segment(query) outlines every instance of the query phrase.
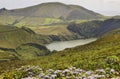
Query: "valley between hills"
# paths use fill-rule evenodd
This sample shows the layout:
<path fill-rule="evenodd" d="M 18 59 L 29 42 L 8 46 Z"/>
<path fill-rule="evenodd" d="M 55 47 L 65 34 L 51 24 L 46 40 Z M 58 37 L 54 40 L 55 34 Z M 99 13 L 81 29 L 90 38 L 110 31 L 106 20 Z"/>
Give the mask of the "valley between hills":
<path fill-rule="evenodd" d="M 1 74 L 0 78 L 3 79 L 31 79 L 35 79 L 84 79 L 83 76 L 86 79 L 111 79 L 115 77 L 119 77 L 120 75 L 120 17 L 118 16 L 105 16 L 95 12 L 89 10 L 77 5 L 68 5 L 61 3 L 53 2 L 55 3 L 45 3 L 29 7 L 18 9 L 8 10 L 4 8 L 0 9 L 0 74 Z M 65 41 L 85 39 L 89 39 L 91 38 L 96 38 L 97 40 L 84 45 L 77 46 L 72 48 L 67 48 L 64 50 L 59 51 L 55 50 L 51 51 L 44 45 L 57 41 Z M 56 70 L 62 70 L 57 73 L 55 75 L 54 72 Z M 78 74 L 77 74 L 73 72 L 77 72 L 76 69 L 79 70 Z M 86 74 L 86 73 L 91 70 L 90 74 Z M 81 73 L 79 68 L 81 68 L 82 72 Z M 103 71 L 99 70 L 97 69 L 102 69 Z M 21 68 L 17 70 L 16 69 L 16 68 Z M 48 70 L 50 71 L 46 72 L 44 72 Z M 41 74 L 45 74 L 43 75 L 41 77 Z M 68 69 L 67 71 L 64 69 Z M 42 68 L 43 70 L 39 69 Z M 82 75 L 77 75 L 80 74 Z"/>

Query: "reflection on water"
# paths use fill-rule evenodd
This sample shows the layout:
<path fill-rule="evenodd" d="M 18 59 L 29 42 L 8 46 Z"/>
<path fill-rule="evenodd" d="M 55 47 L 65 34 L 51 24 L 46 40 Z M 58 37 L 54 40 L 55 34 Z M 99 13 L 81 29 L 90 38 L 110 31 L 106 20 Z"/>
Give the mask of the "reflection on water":
<path fill-rule="evenodd" d="M 54 42 L 47 45 L 46 46 L 49 50 L 53 51 L 54 50 L 60 51 L 66 49 L 67 48 L 71 48 L 77 46 L 83 45 L 87 44 L 96 40 L 96 38 L 91 38 L 89 39 L 82 39 L 78 40 L 64 41 Z"/>

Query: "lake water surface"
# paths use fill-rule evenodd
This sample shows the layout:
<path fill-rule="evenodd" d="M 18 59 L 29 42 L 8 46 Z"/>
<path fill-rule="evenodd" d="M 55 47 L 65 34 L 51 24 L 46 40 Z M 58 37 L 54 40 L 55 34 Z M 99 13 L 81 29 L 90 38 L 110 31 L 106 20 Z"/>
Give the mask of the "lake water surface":
<path fill-rule="evenodd" d="M 89 39 L 82 39 L 78 40 L 64 41 L 58 41 L 60 42 L 56 41 L 58 42 L 53 42 L 49 44 L 46 45 L 47 48 L 51 51 L 55 50 L 59 51 L 63 50 L 67 48 L 70 48 L 78 46 L 87 44 L 96 40 L 98 39 L 94 38 L 91 38 Z"/>

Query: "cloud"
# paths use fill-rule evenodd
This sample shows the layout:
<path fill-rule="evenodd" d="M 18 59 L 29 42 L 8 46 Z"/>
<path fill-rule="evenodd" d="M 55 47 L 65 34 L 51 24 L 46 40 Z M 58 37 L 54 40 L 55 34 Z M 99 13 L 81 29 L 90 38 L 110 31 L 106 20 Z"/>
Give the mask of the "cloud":
<path fill-rule="evenodd" d="M 120 0 L 104 0 L 105 3 L 120 3 Z"/>

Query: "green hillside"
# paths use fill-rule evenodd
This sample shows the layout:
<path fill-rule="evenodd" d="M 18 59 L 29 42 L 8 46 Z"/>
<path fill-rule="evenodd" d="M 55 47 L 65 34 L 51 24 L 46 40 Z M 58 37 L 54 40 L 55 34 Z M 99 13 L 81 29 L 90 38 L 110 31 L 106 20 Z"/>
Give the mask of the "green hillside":
<path fill-rule="evenodd" d="M 45 36 L 35 34 L 33 31 L 25 27 L 19 28 L 11 26 L 2 26 L 1 24 L 0 29 L 0 35 L 1 33 L 0 39 L 0 43 L 1 41 L 0 47 L 7 48 L 15 48 L 20 45 L 26 43 L 36 43 L 41 44 L 46 42 L 49 42 L 49 39 L 48 41 L 46 39 L 45 41 Z"/>
<path fill-rule="evenodd" d="M 10 69 L 9 67 L 12 66 L 14 68 L 19 67 L 23 65 L 37 65 L 43 68 L 44 69 L 51 69 L 49 68 L 56 69 L 61 69 L 70 68 L 68 67 L 73 66 L 87 70 L 92 70 L 96 69 L 109 67 L 112 68 L 116 69 L 118 72 L 120 69 L 120 63 L 119 65 L 120 61 L 116 60 L 118 59 L 120 60 L 120 42 L 120 30 L 116 30 L 112 31 L 108 34 L 102 37 L 96 41 L 86 45 L 80 46 L 74 48 L 70 48 L 63 51 L 57 52 L 54 51 L 53 54 L 46 56 L 40 57 L 36 59 L 27 61 L 15 61 L 5 62 L 1 63 L 1 70 L 3 70 Z M 3 69 L 3 68 L 5 64 L 6 67 Z M 109 62 L 110 60 L 110 64 Z"/>
<path fill-rule="evenodd" d="M 45 46 L 42 45 L 45 43 L 47 43 L 52 41 L 49 37 L 35 34 L 32 30 L 29 29 L 24 27 L 20 28 L 15 27 L 11 26 L 6 26 L 0 25 L 0 62 L 2 61 L 6 61 L 16 59 L 30 59 L 40 56 L 46 55 L 50 53 Z"/>
<path fill-rule="evenodd" d="M 105 18 L 105 17 L 99 14 L 92 11 L 86 9 L 80 6 L 74 5 L 68 5 L 61 3 L 54 2 L 52 3 L 45 3 L 29 7 L 18 9 L 8 10 L 4 8 L 2 9 L 0 9 L 0 24 L 9 25 L 20 26 L 18 27 L 25 26 L 38 26 L 48 24 L 56 23 L 60 23 L 66 21 L 64 22 L 71 20 L 86 20 L 97 19 L 101 19 Z"/>
<path fill-rule="evenodd" d="M 54 41 L 69 40 L 79 39 L 84 38 L 99 37 L 98 38 L 104 34 L 112 30 L 119 28 L 120 23 L 120 19 L 116 19 L 110 18 L 112 19 L 102 20 L 82 20 L 70 21 L 66 23 L 58 23 L 46 25 L 43 25 L 39 27 L 30 26 L 29 28 L 34 31 L 34 32 L 38 34 L 50 36 Z"/>
<path fill-rule="evenodd" d="M 29 28 L 35 32 L 36 33 L 43 36 L 44 37 L 42 38 L 47 37 L 47 39 L 44 39 L 49 42 L 49 40 L 60 41 L 67 40 L 71 40 L 83 38 L 92 37 L 93 35 L 90 36 L 90 35 L 87 36 L 88 33 L 84 34 L 80 34 L 72 31 L 69 29 L 68 30 L 69 25 L 71 22 L 80 23 L 86 22 L 88 21 L 106 19 L 106 17 L 92 11 L 86 9 L 80 6 L 74 5 L 68 5 L 61 3 L 54 2 L 52 3 L 45 3 L 29 7 L 18 9 L 8 10 L 4 8 L 2 9 L 0 9 L 0 24 L 4 25 L 15 26 L 20 28 L 24 26 L 25 27 Z M 85 33 L 86 31 L 90 31 L 92 27 L 92 25 L 90 25 L 90 28 L 86 29 L 85 29 L 86 27 L 80 30 L 86 30 L 85 32 L 83 31 L 82 33 Z M 80 25 L 83 27 L 84 27 L 84 25 Z M 28 37 L 30 36 L 28 35 L 27 35 Z M 77 27 L 72 27 L 75 28 Z M 33 40 L 32 37 L 31 39 Z M 4 43 L 7 44 L 9 43 Z M 90 34 L 92 34 L 91 32 Z M 9 47 L 11 47 L 10 45 Z"/>
<path fill-rule="evenodd" d="M 120 21 L 119 19 L 109 19 L 104 21 L 96 20 L 79 23 L 75 23 L 73 22 L 70 24 L 59 24 L 51 25 L 44 27 L 46 26 L 36 27 L 32 27 L 34 26 L 27 28 L 25 27 L 19 28 L 11 26 L 0 26 L 0 45 L 1 56 L 0 57 L 1 61 L 6 61 L 16 59 L 33 59 L 39 56 L 47 55 L 50 52 L 45 48 L 38 48 L 35 46 L 46 44 L 44 43 L 49 43 L 53 41 L 73 40 L 75 39 L 86 38 L 96 37 L 100 37 L 105 34 L 108 33 L 109 35 L 109 32 L 115 29 L 119 29 Z M 7 51 L 7 55 L 6 53 Z M 31 44 L 33 45 L 30 45 Z"/>
<path fill-rule="evenodd" d="M 119 19 L 110 19 L 103 21 L 99 20 L 95 20 L 89 21 L 78 23 L 73 22 L 69 24 L 59 24 L 49 25 L 45 27 L 45 26 L 38 27 L 34 27 L 32 26 L 28 28 L 25 27 L 19 28 L 11 26 L 0 26 L 1 30 L 0 31 L 1 36 L 0 37 L 0 42 L 1 58 L 2 60 L 7 59 L 22 59 L 22 56 L 25 59 L 32 59 L 38 56 L 42 56 L 48 54 L 46 53 L 49 53 L 44 51 L 40 52 L 41 49 L 36 47 L 35 45 L 39 45 L 52 42 L 53 41 L 73 40 L 76 39 L 85 38 L 98 37 L 98 38 L 107 33 L 108 33 L 113 30 L 118 29 L 119 29 L 120 21 Z M 6 51 L 7 52 L 9 53 L 5 56 L 4 57 Z M 29 46 L 29 43 L 33 44 L 31 45 L 33 46 Z M 47 50 L 45 47 L 44 49 Z M 19 50 L 17 49 L 18 47 L 19 49 Z M 11 53 L 15 52 L 14 53 L 14 54 Z M 29 56 L 26 55 L 29 54 Z"/>

